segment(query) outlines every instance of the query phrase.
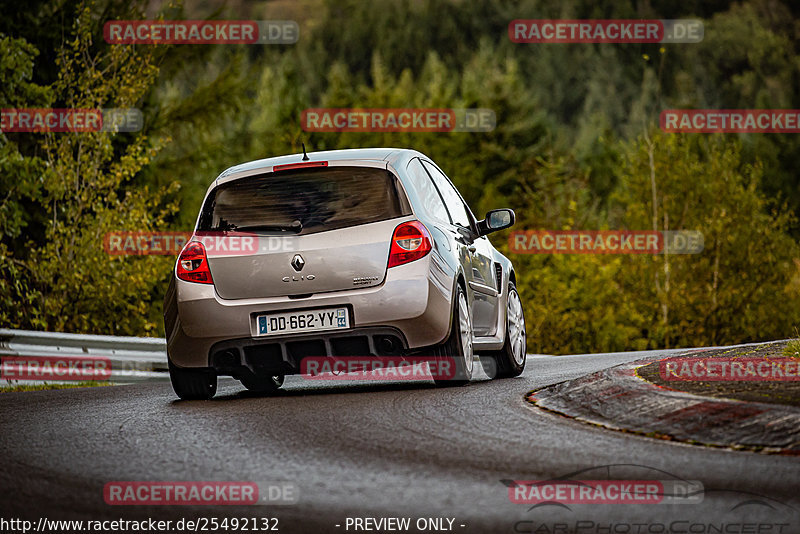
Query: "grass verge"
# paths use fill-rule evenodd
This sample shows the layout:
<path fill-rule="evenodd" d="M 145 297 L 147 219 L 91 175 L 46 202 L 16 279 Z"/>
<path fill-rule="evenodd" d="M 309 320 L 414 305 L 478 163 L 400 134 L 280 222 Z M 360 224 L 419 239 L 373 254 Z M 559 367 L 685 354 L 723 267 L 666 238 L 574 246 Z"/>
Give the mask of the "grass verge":
<path fill-rule="evenodd" d="M 787 405 L 800 407 L 800 381 L 795 380 L 747 381 L 743 380 L 717 381 L 681 381 L 664 379 L 659 371 L 661 362 L 657 361 L 637 369 L 637 374 L 642 378 L 662 387 L 704 396 L 733 399 L 745 401 Z M 800 363 L 800 340 L 795 339 L 785 342 L 772 343 L 729 349 L 711 350 L 684 355 L 693 358 L 716 358 L 720 357 L 731 358 L 763 358 L 768 361 L 788 357 L 797 358 Z"/>
<path fill-rule="evenodd" d="M 0 386 L 0 393 L 4 393 L 30 391 L 35 391 L 61 389 L 110 386 L 111 382 L 101 381 L 83 381 L 72 383 L 53 383 L 43 382 L 39 384 L 14 384 L 9 382 L 7 385 Z"/>

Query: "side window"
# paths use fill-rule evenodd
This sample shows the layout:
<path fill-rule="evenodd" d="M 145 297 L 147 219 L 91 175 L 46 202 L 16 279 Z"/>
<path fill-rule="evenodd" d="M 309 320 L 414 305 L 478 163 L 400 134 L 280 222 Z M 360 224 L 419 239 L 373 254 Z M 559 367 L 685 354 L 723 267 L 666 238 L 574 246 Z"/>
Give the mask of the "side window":
<path fill-rule="evenodd" d="M 434 166 L 424 161 L 423 164 L 430 174 L 443 197 L 448 210 L 452 218 L 453 222 L 467 228 L 471 228 L 471 219 L 468 213 L 465 205 L 455 188 L 445 176 Z"/>
<path fill-rule="evenodd" d="M 415 158 L 408 165 L 408 175 L 419 198 L 423 204 L 423 208 L 431 215 L 435 218 L 446 223 L 450 223 L 450 217 L 443 201 L 439 193 L 428 175 L 423 168 L 419 160 Z"/>

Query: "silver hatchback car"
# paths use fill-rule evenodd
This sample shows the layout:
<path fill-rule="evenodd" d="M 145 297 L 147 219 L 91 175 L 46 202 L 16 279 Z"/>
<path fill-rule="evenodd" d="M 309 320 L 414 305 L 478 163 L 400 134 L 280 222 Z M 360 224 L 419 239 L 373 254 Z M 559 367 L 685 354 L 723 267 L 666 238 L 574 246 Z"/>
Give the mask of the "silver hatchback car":
<path fill-rule="evenodd" d="M 209 399 L 216 393 L 218 375 L 233 376 L 250 390 L 269 392 L 280 388 L 286 375 L 301 373 L 303 358 L 382 357 L 404 358 L 419 355 L 449 362 L 455 372 L 435 379 L 440 385 L 463 385 L 472 378 L 476 355 L 490 377 L 514 377 L 523 371 L 526 359 L 526 328 L 512 263 L 494 248 L 485 235 L 512 225 L 515 219 L 512 209 L 493 210 L 478 222 L 450 180 L 435 163 L 420 152 L 405 149 L 375 148 L 297 154 L 249 162 L 225 170 L 208 188 L 193 235 L 179 255 L 163 304 L 170 375 L 175 393 L 182 399 Z"/>

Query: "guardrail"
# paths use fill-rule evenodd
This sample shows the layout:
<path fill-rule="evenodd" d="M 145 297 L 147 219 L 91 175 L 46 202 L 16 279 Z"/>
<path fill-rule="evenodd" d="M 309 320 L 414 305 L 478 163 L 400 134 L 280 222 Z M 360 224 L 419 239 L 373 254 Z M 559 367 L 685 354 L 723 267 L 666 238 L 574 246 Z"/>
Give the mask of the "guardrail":
<path fill-rule="evenodd" d="M 10 380 L 21 383 L 46 382 L 62 382 L 54 370 L 76 369 L 83 365 L 95 364 L 104 370 L 101 380 L 125 383 L 168 379 L 167 368 L 166 341 L 161 338 L 151 338 L 95 335 L 0 329 L 0 358 L 3 362 L 0 384 Z M 44 365 L 49 365 L 50 376 L 42 372 Z M 30 370 L 39 371 L 38 376 Z M 69 381 L 75 381 L 74 375 Z"/>

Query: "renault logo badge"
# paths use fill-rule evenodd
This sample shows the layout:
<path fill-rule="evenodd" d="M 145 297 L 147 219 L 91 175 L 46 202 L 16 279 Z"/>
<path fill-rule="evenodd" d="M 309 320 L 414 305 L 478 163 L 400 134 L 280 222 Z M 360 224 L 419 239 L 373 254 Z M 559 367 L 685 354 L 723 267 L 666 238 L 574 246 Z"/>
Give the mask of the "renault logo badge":
<path fill-rule="evenodd" d="M 295 271 L 300 272 L 303 268 L 305 264 L 305 262 L 302 256 L 298 254 L 296 254 L 291 261 L 290 264 L 293 268 Z"/>

